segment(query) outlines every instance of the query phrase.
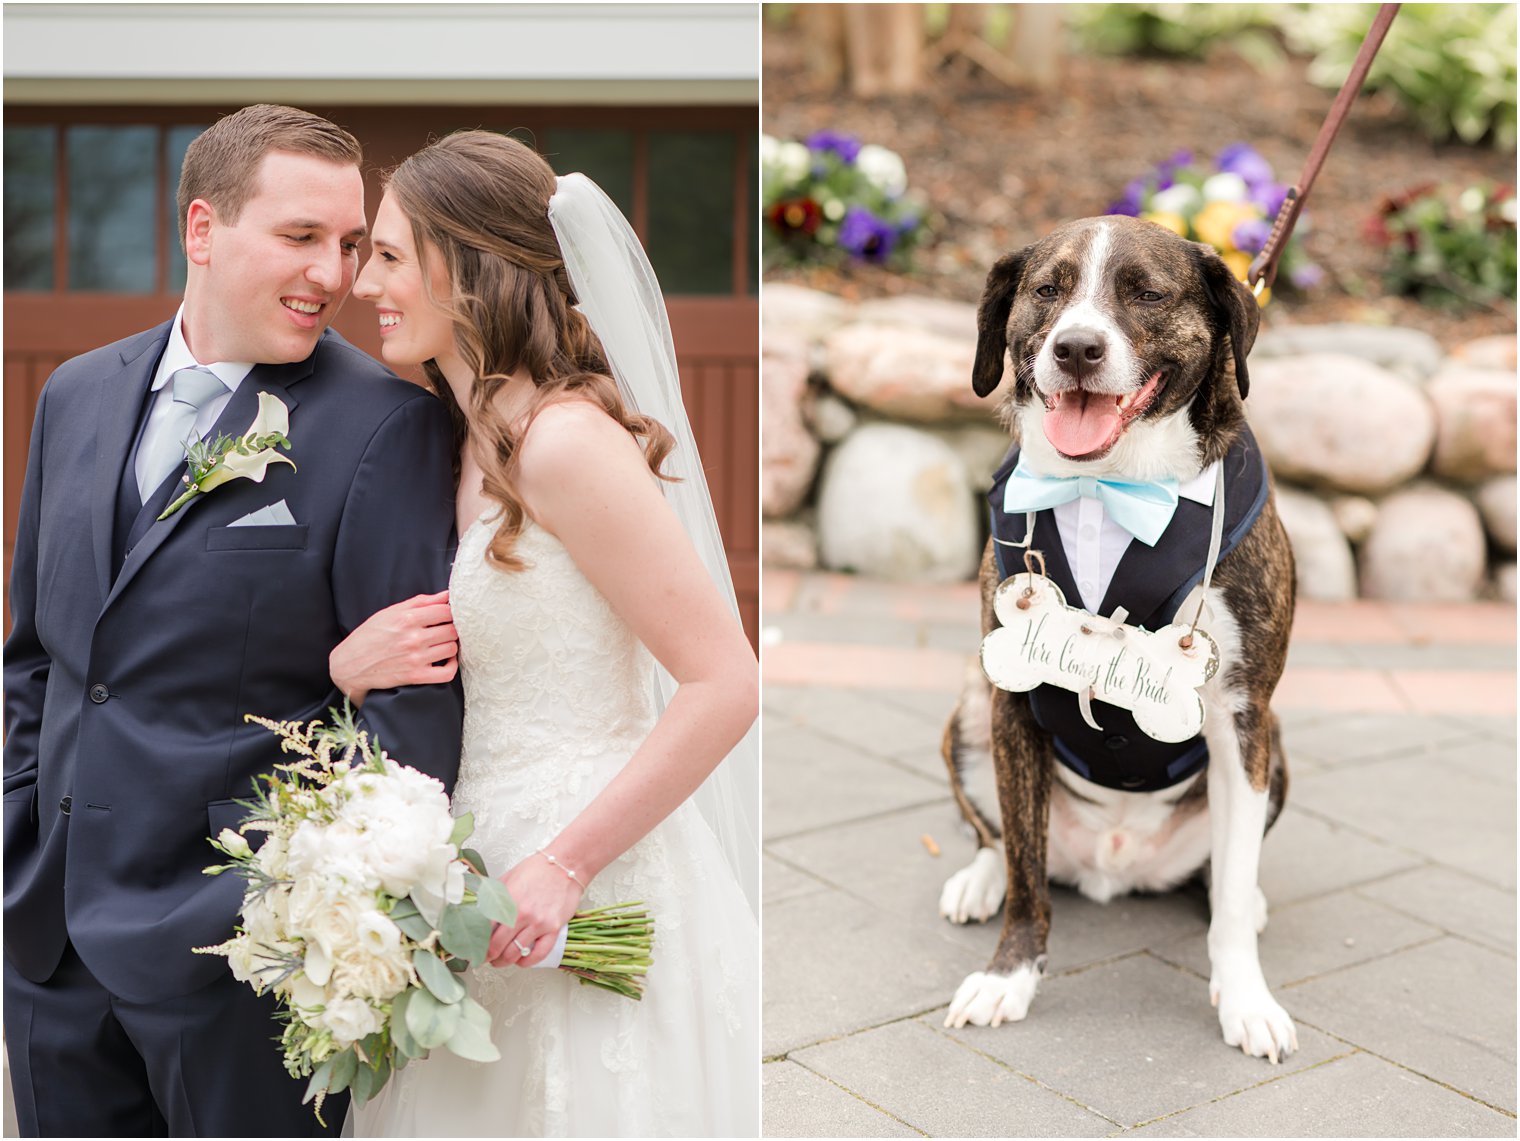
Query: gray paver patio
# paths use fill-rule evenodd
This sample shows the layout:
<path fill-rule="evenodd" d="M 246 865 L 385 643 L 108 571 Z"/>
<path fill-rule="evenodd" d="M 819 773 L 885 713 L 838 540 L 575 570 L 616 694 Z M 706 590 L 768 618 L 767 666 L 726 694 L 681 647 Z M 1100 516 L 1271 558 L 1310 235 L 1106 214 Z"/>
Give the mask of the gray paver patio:
<path fill-rule="evenodd" d="M 1513 642 L 1409 637 L 1393 645 L 1387 611 L 1370 615 L 1360 642 L 1358 608 L 1313 612 L 1291 662 L 1315 677 L 1279 706 L 1293 778 L 1285 811 L 1263 847 L 1261 882 L 1273 909 L 1260 949 L 1265 975 L 1297 1024 L 1301 1050 L 1277 1067 L 1224 1046 L 1207 994 L 1206 899 L 1200 889 L 1095 904 L 1066 889 L 1054 889 L 1049 973 L 1025 1022 L 996 1028 L 943 1029 L 945 1006 L 962 976 L 983 966 L 996 943 L 1000 921 L 954 927 L 936 913 L 940 886 L 975 850 L 948 794 L 938 753 L 942 723 L 955 699 L 955 677 L 944 666 L 958 606 L 965 652 L 977 644 L 974 598 L 963 587 L 905 587 L 825 575 L 798 575 L 765 596 L 784 600 L 765 617 L 784 649 L 784 682 L 768 676 L 765 695 L 766 839 L 764 1133 L 771 1136 L 1113 1136 L 1492 1136 L 1515 1135 L 1515 729 L 1512 705 L 1389 709 L 1387 695 L 1423 675 L 1480 672 L 1513 691 Z M 867 666 L 880 666 L 882 646 L 921 650 L 932 667 L 898 676 L 840 670 L 857 645 Z M 1490 627 L 1514 630 L 1514 609 L 1492 606 Z M 821 647 L 816 679 L 808 676 L 808 651 Z"/>

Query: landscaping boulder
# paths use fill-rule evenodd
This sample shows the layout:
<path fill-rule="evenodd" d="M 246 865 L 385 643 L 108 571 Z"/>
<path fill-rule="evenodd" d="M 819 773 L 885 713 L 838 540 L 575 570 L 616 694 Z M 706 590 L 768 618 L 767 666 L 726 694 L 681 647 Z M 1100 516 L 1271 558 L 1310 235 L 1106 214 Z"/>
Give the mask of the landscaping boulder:
<path fill-rule="evenodd" d="M 765 341 L 761 364 L 762 422 L 761 456 L 762 460 L 762 511 L 767 516 L 785 516 L 798 508 L 806 497 L 815 476 L 821 447 L 805 425 L 803 408 L 808 396 L 808 374 L 806 346 L 800 339 L 778 337 Z"/>
<path fill-rule="evenodd" d="M 1415 329 L 1352 323 L 1330 323 L 1314 325 L 1280 325 L 1261 331 L 1252 351 L 1252 361 L 1309 355 L 1335 354 L 1355 357 L 1377 365 L 1409 381 L 1420 382 L 1433 374 L 1440 365 L 1444 355 L 1440 344 L 1431 335 Z"/>
<path fill-rule="evenodd" d="M 855 403 L 891 418 L 930 424 L 958 419 L 991 419 L 997 400 L 977 398 L 970 386 L 975 349 L 975 339 L 950 338 L 922 329 L 852 322 L 830 334 L 825 343 L 825 370 L 832 388 Z"/>
<path fill-rule="evenodd" d="M 1484 581 L 1486 566 L 1486 542 L 1478 511 L 1468 499 L 1445 488 L 1421 482 L 1387 497 L 1382 503 L 1376 525 L 1361 551 L 1362 596 L 1383 600 L 1434 601 L 1467 601 L 1476 597 Z"/>
<path fill-rule="evenodd" d="M 1318 601 L 1347 602 L 1357 597 L 1356 569 L 1350 545 L 1331 509 L 1324 501 L 1310 494 L 1279 486 L 1276 492 L 1276 505 L 1293 549 L 1299 598 Z"/>
<path fill-rule="evenodd" d="M 1431 467 L 1436 474 L 1464 483 L 1477 483 L 1492 475 L 1516 472 L 1516 374 L 1512 371 L 1474 368 L 1458 363 L 1449 363 L 1429 382 L 1428 391 L 1436 411 L 1437 433 Z"/>
<path fill-rule="evenodd" d="M 1496 477 L 1484 483 L 1478 490 L 1475 498 L 1490 539 L 1499 550 L 1513 555 L 1517 548 L 1517 486 L 1516 475 Z"/>

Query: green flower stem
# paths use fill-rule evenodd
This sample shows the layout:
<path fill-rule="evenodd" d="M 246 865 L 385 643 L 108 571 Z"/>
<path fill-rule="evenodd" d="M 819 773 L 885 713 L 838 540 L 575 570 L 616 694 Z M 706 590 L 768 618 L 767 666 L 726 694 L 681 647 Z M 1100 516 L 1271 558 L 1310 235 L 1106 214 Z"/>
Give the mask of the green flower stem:
<path fill-rule="evenodd" d="M 173 514 L 189 501 L 201 493 L 197 485 L 188 490 L 173 501 L 155 521 L 161 521 Z"/>

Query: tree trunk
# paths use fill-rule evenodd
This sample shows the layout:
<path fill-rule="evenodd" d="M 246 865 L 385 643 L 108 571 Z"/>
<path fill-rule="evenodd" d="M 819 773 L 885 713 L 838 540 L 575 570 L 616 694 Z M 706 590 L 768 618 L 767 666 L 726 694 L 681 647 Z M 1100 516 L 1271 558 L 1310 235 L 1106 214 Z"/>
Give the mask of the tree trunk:
<path fill-rule="evenodd" d="M 926 76 L 924 53 L 925 30 L 923 4 L 850 5 L 845 7 L 845 48 L 852 94 L 863 97 L 890 94 L 909 94 L 921 90 Z"/>

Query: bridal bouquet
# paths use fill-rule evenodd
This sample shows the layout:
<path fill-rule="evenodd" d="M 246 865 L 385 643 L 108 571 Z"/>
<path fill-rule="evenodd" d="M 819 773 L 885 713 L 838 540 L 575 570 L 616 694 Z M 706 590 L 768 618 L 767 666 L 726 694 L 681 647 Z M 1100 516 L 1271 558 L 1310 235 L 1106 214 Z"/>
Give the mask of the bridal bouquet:
<path fill-rule="evenodd" d="M 274 732 L 296 760 L 279 766 L 245 807 L 251 812 L 238 831 L 226 829 L 210 842 L 231 861 L 205 869 L 209 875 L 232 871 L 247 880 L 240 925 L 231 940 L 196 952 L 226 956 L 235 978 L 280 997 L 285 1069 L 294 1077 L 310 1077 L 305 1099 L 315 1098 L 319 1117 L 324 1096 L 349 1088 L 360 1105 L 381 1089 L 393 1071 L 441 1046 L 468 1060 L 497 1060 L 488 1013 L 467 993 L 459 975 L 486 960 L 493 923 L 514 924 L 517 910 L 503 884 L 488 874 L 480 855 L 463 846 L 474 825 L 469 814 L 454 820 L 441 782 L 391 760 L 356 724 L 347 708 L 330 725 L 245 718 Z M 631 903 L 573 916 L 558 968 L 637 1000 L 650 962 L 653 919 Z M 267 834 L 256 851 L 244 833 Z"/>

